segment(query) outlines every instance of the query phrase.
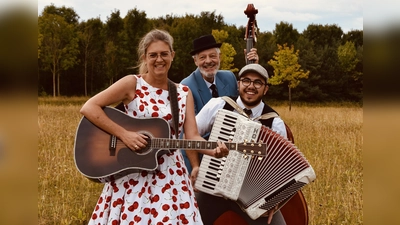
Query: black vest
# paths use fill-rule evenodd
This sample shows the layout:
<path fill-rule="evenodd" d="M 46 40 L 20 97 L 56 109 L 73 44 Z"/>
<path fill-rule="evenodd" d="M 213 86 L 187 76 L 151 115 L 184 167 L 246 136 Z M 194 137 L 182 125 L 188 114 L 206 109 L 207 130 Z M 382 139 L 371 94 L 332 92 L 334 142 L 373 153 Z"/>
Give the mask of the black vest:
<path fill-rule="evenodd" d="M 271 128 L 274 118 L 270 118 L 268 119 L 260 119 L 259 121 L 265 126 L 269 128 Z M 277 112 L 268 105 L 264 103 L 264 107 L 262 113 L 263 114 L 269 113 L 270 112 L 274 112 L 278 114 L 279 115 Z M 225 103 L 225 106 L 222 108 L 230 111 L 234 111 L 234 109 L 229 103 Z M 239 97 L 237 96 L 228 96 L 236 102 L 236 99 Z"/>

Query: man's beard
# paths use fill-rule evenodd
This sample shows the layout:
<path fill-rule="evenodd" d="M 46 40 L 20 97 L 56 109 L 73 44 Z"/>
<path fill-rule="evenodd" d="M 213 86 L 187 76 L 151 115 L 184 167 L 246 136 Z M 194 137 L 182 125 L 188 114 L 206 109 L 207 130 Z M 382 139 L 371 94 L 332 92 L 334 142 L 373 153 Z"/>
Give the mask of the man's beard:
<path fill-rule="evenodd" d="M 207 72 L 202 68 L 204 67 L 199 67 L 199 69 L 202 75 L 206 77 L 206 78 L 213 79 L 217 72 L 218 72 L 220 65 L 220 63 L 217 63 L 215 69 L 211 72 Z"/>
<path fill-rule="evenodd" d="M 246 101 L 248 100 L 242 97 L 242 101 L 245 105 L 250 106 L 256 106 L 262 101 L 263 97 L 264 96 L 259 96 L 254 100 L 250 101 Z M 255 89 L 251 90 L 252 91 L 256 93 L 257 94 L 258 94 L 258 90 L 253 90 Z"/>

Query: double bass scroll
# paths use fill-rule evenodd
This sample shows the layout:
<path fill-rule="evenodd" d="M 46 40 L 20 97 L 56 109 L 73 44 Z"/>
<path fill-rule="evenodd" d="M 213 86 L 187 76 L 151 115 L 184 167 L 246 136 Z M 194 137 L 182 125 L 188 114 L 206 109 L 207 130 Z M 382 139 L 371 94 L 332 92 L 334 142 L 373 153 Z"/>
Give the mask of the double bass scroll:
<path fill-rule="evenodd" d="M 247 16 L 249 18 L 248 21 L 246 28 L 245 38 L 244 38 L 246 42 L 246 52 L 248 53 L 253 47 L 257 41 L 257 34 L 258 30 L 256 18 L 255 19 L 257 12 L 258 14 L 258 9 L 255 9 L 253 4 L 248 4 L 246 9 L 244 12 Z M 248 64 L 255 63 L 255 60 L 250 60 L 246 59 L 246 65 Z"/>

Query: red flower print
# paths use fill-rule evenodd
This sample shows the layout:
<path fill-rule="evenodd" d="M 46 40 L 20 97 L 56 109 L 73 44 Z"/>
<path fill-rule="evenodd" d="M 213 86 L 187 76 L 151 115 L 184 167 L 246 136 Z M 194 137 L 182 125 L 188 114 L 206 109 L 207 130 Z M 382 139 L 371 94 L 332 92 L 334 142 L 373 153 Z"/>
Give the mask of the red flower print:
<path fill-rule="evenodd" d="M 189 90 L 190 89 L 186 86 L 183 86 L 182 89 L 184 92 L 188 92 Z"/>
<path fill-rule="evenodd" d="M 149 95 L 150 93 L 149 92 L 145 92 L 145 95 Z"/>
<path fill-rule="evenodd" d="M 169 185 L 174 185 L 174 181 L 172 180 L 171 179 L 169 183 L 171 184 Z"/>
<path fill-rule="evenodd" d="M 143 211 L 143 213 L 148 214 L 151 212 L 150 208 L 144 208 Z"/>
<path fill-rule="evenodd" d="M 141 221 L 141 217 L 137 215 L 135 215 L 134 220 L 136 222 L 140 222 Z"/>
<path fill-rule="evenodd" d="M 159 179 L 165 179 L 166 177 L 166 175 L 160 172 L 156 175 L 158 175 Z"/>
<path fill-rule="evenodd" d="M 124 220 L 126 220 L 127 216 L 128 215 L 124 213 L 124 215 L 123 213 L 121 218 Z"/>
<path fill-rule="evenodd" d="M 129 187 L 129 183 L 128 182 L 124 182 L 123 187 L 124 185 L 124 188 L 128 189 Z"/>
<path fill-rule="evenodd" d="M 157 183 L 157 180 L 153 180 L 152 183 L 154 185 L 158 184 Z"/>
<path fill-rule="evenodd" d="M 182 170 L 179 169 L 176 171 L 179 176 L 182 176 L 183 173 Z"/>
<path fill-rule="evenodd" d="M 176 196 L 172 196 L 173 203 L 174 202 L 178 201 L 177 200 L 177 197 Z"/>
<path fill-rule="evenodd" d="M 111 196 L 107 196 L 106 201 L 106 202 L 110 202 L 111 200 Z"/>
<path fill-rule="evenodd" d="M 119 221 L 115 220 L 113 220 L 112 223 L 112 225 L 118 225 L 119 223 Z"/>
<path fill-rule="evenodd" d="M 173 189 L 173 194 L 176 195 L 178 194 L 178 192 L 176 188 Z"/>
<path fill-rule="evenodd" d="M 164 159 L 165 158 L 161 157 L 157 159 L 159 165 L 163 164 L 164 163 Z"/>
<path fill-rule="evenodd" d="M 147 171 L 142 171 L 141 174 L 142 177 L 146 177 L 148 173 Z"/>
<path fill-rule="evenodd" d="M 175 204 L 173 204 L 172 207 L 176 212 L 178 210 L 178 206 Z"/>
<path fill-rule="evenodd" d="M 139 109 L 142 113 L 143 112 L 145 107 L 144 106 L 142 103 L 139 107 Z"/>
<path fill-rule="evenodd" d="M 162 221 L 162 222 L 166 223 L 165 222 L 169 221 L 170 218 L 167 216 L 165 216 Z"/>
<path fill-rule="evenodd" d="M 186 203 L 180 203 L 180 207 L 181 209 L 185 209 L 189 208 L 190 205 L 189 202 L 184 202 Z"/>
<path fill-rule="evenodd" d="M 174 173 L 173 169 L 170 168 L 169 171 L 170 175 L 173 175 Z"/>
<path fill-rule="evenodd" d="M 129 180 L 129 184 L 134 186 L 138 184 L 138 181 L 131 179 Z"/>
<path fill-rule="evenodd" d="M 158 112 L 153 112 L 152 115 L 153 118 L 158 118 L 159 116 Z"/>
<path fill-rule="evenodd" d="M 187 186 L 182 186 L 182 190 L 184 191 L 188 191 L 188 190 Z"/>
<path fill-rule="evenodd" d="M 156 100 L 152 98 L 150 100 L 151 103 L 156 104 Z"/>
<path fill-rule="evenodd" d="M 101 204 L 103 201 L 103 197 L 100 197 L 98 201 L 98 204 Z"/>
<path fill-rule="evenodd" d="M 146 86 L 142 86 L 141 89 L 144 90 L 148 90 L 148 87 Z"/>
<path fill-rule="evenodd" d="M 155 195 L 151 200 L 153 202 L 158 202 L 160 199 L 159 195 Z"/>
<path fill-rule="evenodd" d="M 97 219 L 97 214 L 95 212 L 92 216 L 93 221 L 94 220 Z"/>
<path fill-rule="evenodd" d="M 167 120 L 167 121 L 172 119 L 172 115 L 171 114 L 167 114 L 167 115 L 162 118 L 166 120 Z"/>
<path fill-rule="evenodd" d="M 162 207 L 163 210 L 166 211 L 170 209 L 170 206 L 168 204 L 164 204 Z"/>
<path fill-rule="evenodd" d="M 176 165 L 178 168 L 181 168 L 181 163 L 179 162 L 177 162 Z"/>
<path fill-rule="evenodd" d="M 155 105 L 151 108 L 155 111 L 159 111 L 159 110 L 158 106 Z"/>
<path fill-rule="evenodd" d="M 163 91 L 162 89 L 158 89 L 156 92 L 157 95 L 161 95 Z"/>
<path fill-rule="evenodd" d="M 165 102 L 161 99 L 159 99 L 158 102 L 160 104 L 165 104 Z"/>
<path fill-rule="evenodd" d="M 96 211 L 100 210 L 99 209 L 99 205 L 96 205 L 95 210 Z"/>

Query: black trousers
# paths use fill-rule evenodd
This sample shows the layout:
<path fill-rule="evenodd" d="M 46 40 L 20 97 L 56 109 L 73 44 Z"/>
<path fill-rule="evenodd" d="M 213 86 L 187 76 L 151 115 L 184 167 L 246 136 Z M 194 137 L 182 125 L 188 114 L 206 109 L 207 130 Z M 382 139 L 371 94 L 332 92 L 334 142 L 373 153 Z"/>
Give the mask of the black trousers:
<path fill-rule="evenodd" d="M 225 198 L 215 196 L 201 192 L 196 192 L 196 197 L 199 208 L 204 225 L 212 225 L 215 220 L 225 212 L 231 210 L 235 212 L 239 215 L 250 225 L 268 225 L 268 217 L 260 217 L 255 220 L 251 219 L 245 212 L 243 212 L 239 205 L 235 202 L 231 200 L 223 199 Z M 273 216 L 272 221 L 270 225 L 287 225 L 280 211 L 277 211 Z"/>

